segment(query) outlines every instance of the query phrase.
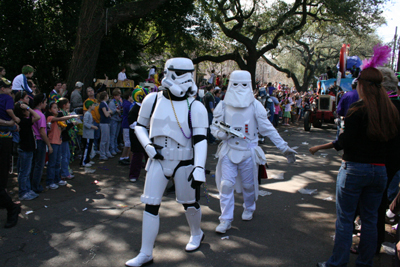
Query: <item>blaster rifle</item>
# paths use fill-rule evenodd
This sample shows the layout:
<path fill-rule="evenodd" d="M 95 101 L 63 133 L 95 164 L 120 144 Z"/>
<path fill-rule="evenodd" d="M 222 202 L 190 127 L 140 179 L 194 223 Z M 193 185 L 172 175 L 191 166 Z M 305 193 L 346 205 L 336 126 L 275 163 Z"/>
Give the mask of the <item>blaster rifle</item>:
<path fill-rule="evenodd" d="M 212 124 L 214 125 L 220 129 L 226 132 L 227 133 L 239 138 L 247 140 L 246 136 L 242 133 L 234 129 L 229 125 L 223 122 L 220 122 L 216 121 Z"/>

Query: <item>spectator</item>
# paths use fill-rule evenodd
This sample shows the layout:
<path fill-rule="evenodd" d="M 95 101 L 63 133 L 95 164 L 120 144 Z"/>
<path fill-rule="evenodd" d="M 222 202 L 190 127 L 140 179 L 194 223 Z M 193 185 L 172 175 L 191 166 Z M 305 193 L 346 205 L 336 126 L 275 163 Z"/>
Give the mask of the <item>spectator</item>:
<path fill-rule="evenodd" d="M 125 75 L 126 69 L 124 66 L 121 70 L 121 71 L 118 75 L 118 81 L 126 81 L 128 80 L 126 74 Z"/>
<path fill-rule="evenodd" d="M 126 91 L 123 96 L 122 113 L 122 121 L 121 125 L 123 133 L 124 148 L 123 149 L 122 154 L 120 158 L 119 163 L 123 165 L 129 165 L 130 163 L 129 157 L 131 145 L 129 135 L 129 128 L 128 115 L 132 105 L 133 101 L 132 95 L 130 91 Z"/>
<path fill-rule="evenodd" d="M 122 108 L 121 93 L 120 89 L 117 88 L 112 91 L 113 99 L 109 102 L 109 107 L 112 112 L 112 114 L 110 124 L 110 151 L 111 155 L 115 156 L 117 153 L 121 153 L 121 152 L 118 148 L 118 138 L 121 128 L 122 116 L 121 112 L 122 114 L 123 109 Z"/>
<path fill-rule="evenodd" d="M 56 81 L 54 85 L 54 89 L 50 92 L 49 98 L 49 102 L 54 102 L 58 101 L 61 97 L 61 93 L 62 83 L 60 81 Z"/>
<path fill-rule="evenodd" d="M 70 180 L 74 178 L 74 175 L 70 172 L 69 167 L 70 160 L 71 156 L 70 147 L 69 145 L 71 140 L 71 135 L 69 132 L 76 122 L 72 122 L 70 119 L 80 117 L 77 115 L 73 115 L 65 121 L 66 125 L 62 128 L 61 135 L 62 140 L 61 147 L 61 179 L 65 180 L 66 179 Z M 67 111 L 70 109 L 70 103 L 68 99 L 64 98 L 60 98 L 57 103 L 59 110 L 58 117 L 62 117 L 69 116 Z M 57 185 L 66 185 L 66 181 L 60 181 Z"/>
<path fill-rule="evenodd" d="M 136 182 L 139 177 L 142 168 L 142 164 L 143 156 L 147 161 L 147 154 L 139 141 L 136 136 L 134 128 L 135 128 L 141 105 L 143 100 L 149 92 L 146 88 L 142 89 L 143 88 L 136 88 L 132 93 L 132 97 L 135 102 L 134 103 L 128 114 L 129 133 L 132 155 L 130 166 L 129 178 L 130 182 Z"/>
<path fill-rule="evenodd" d="M 361 100 L 353 104 L 346 115 L 344 132 L 340 134 L 338 142 L 334 143 L 336 149 L 344 149 L 343 160 L 337 179 L 337 217 L 334 249 L 333 254 L 326 263 L 319 263 L 318 266 L 344 266 L 348 264 L 352 237 L 353 222 L 357 206 L 359 202 L 362 225 L 358 257 L 356 262 L 357 266 L 372 266 L 373 257 L 376 251 L 377 239 L 377 225 L 378 209 L 386 186 L 387 178 L 385 163 L 391 141 L 398 134 L 400 121 L 398 112 L 387 96 L 385 89 L 381 85 L 383 78 L 382 73 L 373 66 L 363 69 L 358 80 L 357 89 Z"/>
<path fill-rule="evenodd" d="M 212 86 L 208 86 L 207 89 L 208 90 L 203 99 L 204 104 L 207 110 L 208 116 L 209 125 L 211 125 L 212 124 L 213 114 L 214 109 L 216 105 L 215 99 L 213 94 L 214 90 L 214 87 Z M 211 134 L 210 130 L 210 126 L 208 129 L 208 138 L 209 144 L 214 144 L 215 142 L 215 137 Z"/>
<path fill-rule="evenodd" d="M 334 78 L 333 72 L 332 71 L 330 67 L 329 66 L 326 68 L 327 72 L 327 78 L 330 79 Z"/>
<path fill-rule="evenodd" d="M 94 121 L 91 113 L 94 109 L 96 106 L 95 102 L 91 100 L 87 100 L 86 102 L 85 100 L 85 107 L 87 111 L 84 116 L 83 127 L 84 125 L 82 138 L 83 146 L 83 153 L 81 161 L 81 166 L 88 167 L 90 167 L 95 163 L 90 161 L 90 154 L 91 152 L 94 139 L 94 134 L 98 127 L 94 125 Z"/>
<path fill-rule="evenodd" d="M 71 94 L 70 103 L 71 108 L 71 112 L 75 110 L 77 108 L 82 108 L 83 106 L 83 104 L 81 92 L 84 84 L 82 82 L 78 81 L 75 85 L 75 89 Z"/>
<path fill-rule="evenodd" d="M 107 101 L 109 98 L 107 92 L 101 92 L 99 96 L 100 104 L 99 108 L 100 118 L 101 139 L 100 144 L 100 160 L 108 160 L 108 158 L 113 158 L 114 156 L 110 153 L 109 149 L 110 143 L 110 124 L 112 112 L 109 107 L 107 103 Z"/>
<path fill-rule="evenodd" d="M 100 129 L 100 117 L 98 101 L 95 97 L 95 92 L 93 88 L 89 86 L 86 90 L 86 92 L 88 97 L 83 104 L 83 110 L 84 114 L 85 114 L 87 110 L 86 105 L 86 101 L 91 101 L 95 103 L 96 104 L 94 108 L 91 112 L 93 120 L 93 125 L 97 127 L 98 129 L 94 131 L 94 139 L 93 144 L 95 152 L 99 152 L 99 148 L 100 134 L 101 134 Z M 102 84 L 98 87 L 100 88 L 106 85 Z M 107 77 L 106 82 L 108 79 L 108 77 L 106 76 Z"/>
<path fill-rule="evenodd" d="M 209 81 L 208 79 L 208 83 L 211 85 L 214 85 L 216 75 L 215 74 L 215 70 L 212 70 L 210 76 Z"/>
<path fill-rule="evenodd" d="M 32 77 L 35 71 L 33 67 L 29 65 L 26 65 L 22 67 L 22 74 L 16 76 L 13 81 L 12 89 L 14 94 L 18 91 L 23 90 L 27 92 L 29 96 L 33 98 L 33 93 L 32 89 L 28 86 L 27 79 Z"/>
<path fill-rule="evenodd" d="M 47 101 L 46 94 L 42 93 L 34 96 L 34 103 L 35 111 L 41 118 L 33 124 L 33 129 L 36 139 L 36 148 L 34 154 L 33 167 L 31 175 L 31 182 L 32 190 L 36 193 L 41 193 L 45 189 L 40 185 L 43 171 L 45 164 L 46 150 L 46 146 L 48 147 L 48 151 L 49 155 L 54 152 L 47 136 L 47 127 L 45 115 L 41 112 L 47 107 Z"/>
<path fill-rule="evenodd" d="M 15 111 L 16 115 L 20 120 L 20 129 L 19 133 L 21 138 L 20 139 L 18 151 L 20 164 L 18 164 L 18 173 L 19 195 L 19 200 L 31 200 L 36 198 L 39 195 L 32 190 L 30 180 L 30 172 L 31 172 L 33 156 L 36 145 L 32 128 L 34 122 L 40 120 L 40 116 L 32 109 L 25 103 L 17 102 L 15 106 Z"/>

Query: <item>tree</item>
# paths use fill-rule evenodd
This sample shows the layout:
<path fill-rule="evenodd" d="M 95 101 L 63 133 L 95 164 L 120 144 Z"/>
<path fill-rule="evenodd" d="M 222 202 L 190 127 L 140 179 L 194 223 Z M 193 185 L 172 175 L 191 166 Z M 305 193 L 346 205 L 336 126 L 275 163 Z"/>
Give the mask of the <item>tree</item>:
<path fill-rule="evenodd" d="M 150 0 L 135 2 L 123 2 L 107 9 L 104 0 L 83 0 L 80 13 L 75 46 L 69 68 L 67 82 L 70 87 L 78 80 L 86 84 L 90 84 L 95 72 L 96 65 L 98 58 L 102 40 L 108 30 L 121 23 L 130 21 L 134 23 L 145 16 L 158 7 L 167 0 Z"/>
<path fill-rule="evenodd" d="M 255 72 L 257 60 L 266 53 L 277 47 L 281 38 L 295 34 L 305 26 L 308 18 L 313 20 L 314 23 L 325 23 L 329 22 L 340 23 L 344 26 L 361 31 L 369 30 L 371 26 L 371 21 L 377 20 L 381 20 L 381 13 L 380 6 L 385 0 L 380 1 L 368 0 L 362 2 L 354 0 L 340 0 L 336 1 L 328 0 L 296 0 L 291 4 L 278 0 L 269 6 L 258 0 L 253 0 L 250 7 L 244 6 L 240 0 L 201 0 L 202 7 L 208 15 L 212 21 L 218 25 L 220 32 L 230 39 L 232 49 L 227 53 L 205 53 L 193 59 L 194 63 L 198 63 L 207 60 L 215 62 L 222 62 L 226 60 L 235 60 L 242 70 L 247 70 L 252 74 L 253 86 L 255 79 Z"/>
<path fill-rule="evenodd" d="M 351 55 L 357 55 L 364 58 L 372 52 L 372 47 L 379 42 L 379 38 L 375 35 L 367 33 L 360 35 L 356 35 L 352 32 L 347 31 L 339 25 L 334 25 L 328 24 L 323 27 L 314 25 L 310 23 L 297 34 L 285 39 L 278 47 L 270 52 L 268 57 L 263 54 L 263 59 L 271 66 L 277 70 L 286 74 L 293 82 L 298 91 L 306 91 L 314 77 L 325 72 L 327 66 L 335 66 L 339 60 L 340 50 L 342 43 L 351 44 Z"/>

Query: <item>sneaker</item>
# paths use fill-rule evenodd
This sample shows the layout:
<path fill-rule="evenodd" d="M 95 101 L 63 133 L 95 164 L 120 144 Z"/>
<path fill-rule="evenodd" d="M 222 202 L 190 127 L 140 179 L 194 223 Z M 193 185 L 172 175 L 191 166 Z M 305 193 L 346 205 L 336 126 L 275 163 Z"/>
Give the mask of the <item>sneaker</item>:
<path fill-rule="evenodd" d="M 134 183 L 137 182 L 137 178 L 130 178 L 130 180 L 129 178 L 130 182 Z"/>
<path fill-rule="evenodd" d="M 124 165 L 130 165 L 130 162 L 125 160 L 126 159 L 121 160 L 121 158 L 118 162 L 119 164 Z"/>
<path fill-rule="evenodd" d="M 67 182 L 63 180 L 62 180 L 56 184 L 60 185 L 58 186 L 63 186 L 67 185 Z"/>
<path fill-rule="evenodd" d="M 90 162 L 88 163 L 92 165 L 96 163 L 94 161 L 90 161 Z"/>
<path fill-rule="evenodd" d="M 218 233 L 222 233 L 220 234 L 227 233 L 225 232 L 231 228 L 231 223 L 227 221 L 222 221 L 221 219 L 221 223 L 217 226 L 215 230 Z"/>
<path fill-rule="evenodd" d="M 242 220 L 247 221 L 251 220 L 253 217 L 253 212 L 255 211 L 248 211 L 250 210 L 245 209 L 242 214 Z"/>
<path fill-rule="evenodd" d="M 88 163 L 84 164 L 86 163 L 82 163 L 82 165 L 80 166 L 85 167 L 92 167 L 92 164 Z"/>
<path fill-rule="evenodd" d="M 327 267 L 326 262 L 319 262 L 318 264 L 317 262 L 317 267 Z"/>
<path fill-rule="evenodd" d="M 32 200 L 36 198 L 38 196 L 34 196 L 32 195 L 28 192 L 26 193 L 21 197 L 19 197 L 19 200 Z"/>
<path fill-rule="evenodd" d="M 75 176 L 72 174 L 68 175 L 70 176 L 63 177 L 60 179 L 65 180 L 72 180 Z"/>
<path fill-rule="evenodd" d="M 116 149 L 115 152 L 117 153 L 121 153 L 122 151 L 118 149 Z"/>
<path fill-rule="evenodd" d="M 106 157 L 100 157 L 99 160 L 107 161 L 109 159 Z"/>
<path fill-rule="evenodd" d="M 49 184 L 51 185 L 45 187 L 48 189 L 53 189 L 54 190 L 59 188 L 59 186 L 53 183 L 54 184 Z"/>
<path fill-rule="evenodd" d="M 106 156 L 109 158 L 114 158 L 114 157 L 111 153 L 107 153 Z"/>
<path fill-rule="evenodd" d="M 38 194 L 32 190 L 30 190 L 29 193 L 31 195 L 37 197 L 40 195 Z"/>

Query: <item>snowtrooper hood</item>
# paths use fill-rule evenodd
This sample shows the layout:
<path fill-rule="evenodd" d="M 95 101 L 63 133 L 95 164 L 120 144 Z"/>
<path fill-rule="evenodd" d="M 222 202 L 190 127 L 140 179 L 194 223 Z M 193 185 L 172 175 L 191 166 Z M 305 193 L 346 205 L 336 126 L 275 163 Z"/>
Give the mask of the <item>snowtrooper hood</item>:
<path fill-rule="evenodd" d="M 168 88 L 171 93 L 176 97 L 193 96 L 197 93 L 197 87 L 194 80 L 194 67 L 193 63 L 190 59 L 186 58 L 174 58 L 167 60 L 164 70 L 165 76 L 161 83 L 164 87 Z"/>
<path fill-rule="evenodd" d="M 224 102 L 227 105 L 238 108 L 244 108 L 250 106 L 255 99 L 253 95 L 251 80 L 251 76 L 249 72 L 241 70 L 239 71 L 234 71 L 231 73 L 227 91 L 225 95 Z"/>

